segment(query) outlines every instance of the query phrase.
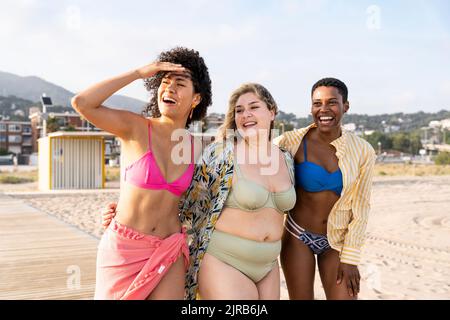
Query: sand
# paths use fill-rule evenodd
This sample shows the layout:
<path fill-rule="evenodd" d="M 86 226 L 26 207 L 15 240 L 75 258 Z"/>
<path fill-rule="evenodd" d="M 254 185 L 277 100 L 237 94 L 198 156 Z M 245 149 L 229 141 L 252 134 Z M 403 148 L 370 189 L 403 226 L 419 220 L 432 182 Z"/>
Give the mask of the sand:
<path fill-rule="evenodd" d="M 362 281 L 359 299 L 450 299 L 450 176 L 429 176 L 427 177 L 376 177 L 374 181 L 371 212 L 360 270 Z M 100 212 L 108 203 L 118 201 L 118 189 L 90 191 L 43 193 L 33 192 L 37 184 L 27 184 L 10 188 L 6 185 L 0 185 L 0 190 L 23 200 L 28 204 L 63 220 L 98 238 L 102 235 Z M 315 299 L 325 299 L 318 272 L 315 281 Z M 281 285 L 281 299 L 289 299 L 282 274 Z"/>

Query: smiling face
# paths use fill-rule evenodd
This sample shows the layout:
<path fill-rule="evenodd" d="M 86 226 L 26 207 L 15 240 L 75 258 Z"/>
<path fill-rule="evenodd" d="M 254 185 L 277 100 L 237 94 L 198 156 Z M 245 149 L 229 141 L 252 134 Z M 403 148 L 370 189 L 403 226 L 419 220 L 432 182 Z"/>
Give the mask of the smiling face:
<path fill-rule="evenodd" d="M 189 72 L 169 72 L 164 76 L 158 89 L 158 105 L 161 115 L 172 118 L 177 117 L 182 117 L 187 119 L 191 111 L 192 107 L 198 105 L 200 102 L 200 94 L 194 92 L 194 87 Z"/>
<path fill-rule="evenodd" d="M 235 112 L 235 121 L 236 127 L 243 137 L 249 137 L 262 132 L 268 134 L 271 128 L 271 124 L 275 117 L 275 112 L 269 109 L 266 103 L 253 92 L 248 92 L 243 94 L 237 99 L 234 112 Z"/>
<path fill-rule="evenodd" d="M 320 86 L 313 91 L 312 98 L 312 105 L 311 112 L 315 123 L 318 127 L 319 131 L 324 132 L 324 133 L 333 131 L 340 128 L 342 120 L 343 114 L 349 110 L 349 103 L 343 101 L 343 98 L 336 87 L 330 86 Z"/>

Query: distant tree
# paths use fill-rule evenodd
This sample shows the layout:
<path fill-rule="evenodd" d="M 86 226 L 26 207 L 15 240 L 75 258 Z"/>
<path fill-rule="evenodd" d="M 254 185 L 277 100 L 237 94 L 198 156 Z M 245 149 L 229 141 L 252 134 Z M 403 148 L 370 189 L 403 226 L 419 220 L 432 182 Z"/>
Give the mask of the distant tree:
<path fill-rule="evenodd" d="M 280 110 L 279 111 L 277 115 L 277 119 L 278 121 L 282 121 L 286 123 L 293 121 L 296 121 L 297 118 L 296 118 L 295 114 L 291 113 L 286 113 Z"/>
<path fill-rule="evenodd" d="M 280 134 L 284 133 L 283 132 L 283 124 L 284 126 L 284 132 L 293 130 L 294 128 L 294 126 L 293 125 L 289 123 L 285 123 L 284 121 L 275 121 L 274 125 L 274 129 L 278 129 Z"/>
<path fill-rule="evenodd" d="M 75 126 L 74 126 L 70 124 L 68 125 L 67 125 L 63 131 L 66 131 L 71 132 L 76 131 L 76 130 Z"/>
<path fill-rule="evenodd" d="M 8 152 L 9 151 L 3 148 L 0 148 L 0 156 L 11 154 Z"/>
<path fill-rule="evenodd" d="M 392 140 L 392 148 L 395 150 L 402 151 L 400 152 L 410 153 L 410 140 L 408 134 L 403 132 L 401 132 L 393 135 Z"/>
<path fill-rule="evenodd" d="M 376 131 L 370 135 L 363 136 L 372 146 L 376 150 L 378 150 L 378 142 L 380 142 L 382 150 L 391 149 L 396 150 L 401 152 L 413 154 L 418 154 L 420 149 L 422 149 L 422 145 L 420 136 L 420 132 L 421 131 L 417 130 L 412 132 L 401 132 L 390 134 L 385 134 L 381 132 Z"/>
<path fill-rule="evenodd" d="M 372 135 L 367 135 L 363 136 L 372 146 L 375 150 L 378 150 L 378 142 L 380 142 L 381 143 L 381 147 L 383 150 L 392 149 L 392 138 L 389 136 L 381 132 L 377 131 L 376 131 L 371 134 Z"/>
<path fill-rule="evenodd" d="M 419 150 L 423 147 L 421 142 L 420 131 L 417 130 L 410 133 L 409 132 L 410 148 L 410 152 L 415 155 L 419 154 Z"/>
<path fill-rule="evenodd" d="M 312 116 L 310 115 L 309 114 L 307 118 L 297 118 L 296 121 L 297 123 L 296 128 L 301 128 L 305 127 L 309 125 L 313 122 Z"/>
<path fill-rule="evenodd" d="M 435 164 L 440 165 L 449 165 L 450 163 L 450 153 L 448 152 L 440 152 L 435 158 Z"/>
<path fill-rule="evenodd" d="M 60 126 L 56 118 L 48 118 L 47 123 L 47 133 L 55 132 L 60 130 Z"/>
<path fill-rule="evenodd" d="M 446 130 L 445 135 L 445 142 L 446 144 L 450 144 L 450 131 L 445 129 L 443 130 Z"/>

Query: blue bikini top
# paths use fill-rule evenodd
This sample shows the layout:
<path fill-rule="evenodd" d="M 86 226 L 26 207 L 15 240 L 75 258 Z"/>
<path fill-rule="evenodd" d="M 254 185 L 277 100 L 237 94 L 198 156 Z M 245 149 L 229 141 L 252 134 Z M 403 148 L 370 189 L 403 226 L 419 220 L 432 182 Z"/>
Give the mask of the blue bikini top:
<path fill-rule="evenodd" d="M 312 162 L 307 162 L 307 142 L 305 136 L 303 145 L 304 153 L 304 161 L 300 163 L 295 164 L 295 179 L 296 185 L 301 187 L 308 192 L 318 192 L 328 190 L 335 192 L 340 197 L 343 188 L 342 171 L 339 169 L 331 173 L 321 166 Z"/>

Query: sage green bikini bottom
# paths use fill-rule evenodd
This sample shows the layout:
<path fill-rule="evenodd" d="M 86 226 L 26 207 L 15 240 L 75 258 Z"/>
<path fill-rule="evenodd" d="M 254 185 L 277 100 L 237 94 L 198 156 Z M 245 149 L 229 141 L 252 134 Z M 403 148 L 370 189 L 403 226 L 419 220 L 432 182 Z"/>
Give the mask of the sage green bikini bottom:
<path fill-rule="evenodd" d="M 281 250 L 281 240 L 273 242 L 263 242 L 247 239 L 217 230 L 214 230 L 211 237 L 206 253 L 211 255 L 223 262 L 230 265 L 244 274 L 256 283 L 266 276 L 273 268 L 276 263 Z"/>

